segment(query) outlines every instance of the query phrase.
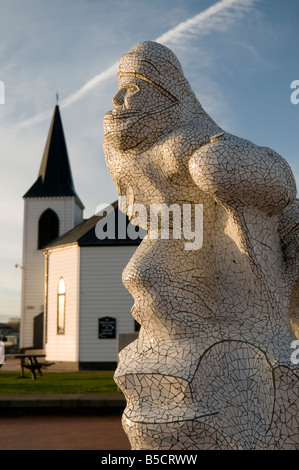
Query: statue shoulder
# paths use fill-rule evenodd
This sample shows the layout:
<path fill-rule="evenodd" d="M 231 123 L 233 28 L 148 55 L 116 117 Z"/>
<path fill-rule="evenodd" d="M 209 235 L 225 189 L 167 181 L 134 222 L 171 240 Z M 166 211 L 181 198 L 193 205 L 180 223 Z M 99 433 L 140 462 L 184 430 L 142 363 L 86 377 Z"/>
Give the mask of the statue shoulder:
<path fill-rule="evenodd" d="M 243 205 L 252 205 L 271 215 L 280 213 L 296 196 L 296 188 L 295 179 L 291 170 L 285 159 L 268 147 L 258 146 L 247 140 L 223 132 L 210 137 L 210 141 L 194 152 L 189 162 L 189 171 L 194 181 L 200 189 L 213 195 L 221 201 L 236 207 Z"/>

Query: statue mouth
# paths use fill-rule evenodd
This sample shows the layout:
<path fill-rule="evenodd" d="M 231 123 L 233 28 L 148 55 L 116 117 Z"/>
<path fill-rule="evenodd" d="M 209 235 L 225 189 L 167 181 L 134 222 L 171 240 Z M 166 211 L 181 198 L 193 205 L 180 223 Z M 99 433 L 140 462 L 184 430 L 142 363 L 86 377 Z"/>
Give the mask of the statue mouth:
<path fill-rule="evenodd" d="M 151 109 L 142 110 L 138 109 L 125 109 L 120 106 L 119 108 L 115 108 L 105 114 L 105 120 L 114 120 L 125 119 L 129 118 L 136 117 L 140 118 L 160 113 L 176 106 L 178 102 L 172 102 L 165 105 L 159 106 L 155 108 Z"/>
<path fill-rule="evenodd" d="M 143 116 L 144 112 L 133 110 L 113 110 L 105 113 L 104 124 L 104 134 L 106 138 L 110 133 L 114 134 L 118 134 L 120 129 L 123 131 L 125 130 L 127 131 L 132 128 L 137 124 Z"/>
<path fill-rule="evenodd" d="M 105 114 L 105 120 L 112 120 L 125 119 L 135 117 L 137 116 L 138 117 L 143 114 L 143 112 L 139 110 L 121 110 L 113 109 Z"/>

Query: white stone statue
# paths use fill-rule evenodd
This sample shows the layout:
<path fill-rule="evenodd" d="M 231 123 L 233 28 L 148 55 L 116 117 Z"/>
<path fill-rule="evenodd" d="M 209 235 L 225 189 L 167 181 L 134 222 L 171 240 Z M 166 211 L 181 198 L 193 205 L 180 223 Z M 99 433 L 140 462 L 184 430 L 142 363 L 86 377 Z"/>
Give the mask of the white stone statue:
<path fill-rule="evenodd" d="M 291 358 L 296 337 L 290 323 L 289 307 L 291 292 L 299 277 L 298 242 L 299 207 L 294 177 L 286 161 L 271 149 L 257 146 L 222 130 L 205 112 L 192 91 L 176 56 L 165 46 L 151 41 L 138 44 L 121 58 L 119 68 L 119 92 L 113 97 L 114 109 L 105 115 L 104 126 L 105 137 L 104 150 L 107 164 L 119 194 L 126 202 L 126 208 L 133 224 L 136 220 L 148 233 L 123 272 L 123 283 L 135 299 L 131 314 L 141 325 L 139 337 L 121 352 L 114 380 L 126 395 L 127 405 L 123 415 L 123 425 L 133 449 L 299 449 L 299 394 L 298 365 Z M 174 237 L 177 222 L 171 222 L 169 239 L 157 236 L 144 213 L 136 217 L 135 207 L 145 207 L 147 216 L 154 204 L 155 209 L 164 206 L 203 208 L 203 244 L 197 249 L 186 249 L 186 239 Z"/>

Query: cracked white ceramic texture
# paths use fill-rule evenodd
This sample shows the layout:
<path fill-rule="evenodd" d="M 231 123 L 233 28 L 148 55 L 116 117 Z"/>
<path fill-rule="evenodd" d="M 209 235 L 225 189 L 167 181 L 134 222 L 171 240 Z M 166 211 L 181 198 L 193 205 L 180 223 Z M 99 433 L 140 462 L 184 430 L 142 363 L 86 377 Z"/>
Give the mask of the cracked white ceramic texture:
<path fill-rule="evenodd" d="M 119 90 L 113 98 L 114 108 L 105 115 L 104 126 L 105 135 L 104 150 L 108 167 L 120 196 L 126 196 L 127 205 L 143 204 L 149 213 L 151 204 L 203 205 L 203 246 L 197 250 L 185 250 L 185 239 L 152 239 L 148 216 L 138 223 L 149 232 L 123 272 L 123 282 L 134 298 L 132 314 L 141 326 L 138 339 L 121 351 L 114 379 L 126 396 L 127 406 L 123 415 L 123 425 L 133 449 L 299 449 L 299 392 L 298 365 L 291 363 L 291 344 L 298 333 L 299 320 L 292 305 L 298 303 L 298 284 L 299 210 L 294 177 L 286 160 L 269 148 L 259 146 L 223 131 L 205 112 L 193 93 L 177 58 L 167 47 L 153 42 L 144 42 L 138 44 L 121 58 L 119 69 Z"/>

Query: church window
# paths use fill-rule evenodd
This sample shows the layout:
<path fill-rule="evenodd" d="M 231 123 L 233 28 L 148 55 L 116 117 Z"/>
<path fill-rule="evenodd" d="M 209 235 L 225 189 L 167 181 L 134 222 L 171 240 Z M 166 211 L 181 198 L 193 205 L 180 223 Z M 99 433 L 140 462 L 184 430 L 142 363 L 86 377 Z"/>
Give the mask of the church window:
<path fill-rule="evenodd" d="M 59 236 L 59 219 L 56 213 L 51 209 L 46 209 L 42 214 L 39 219 L 38 226 L 38 249 L 41 249 L 47 245 L 53 240 Z"/>
<path fill-rule="evenodd" d="M 64 279 L 61 277 L 58 284 L 57 303 L 57 334 L 65 334 L 65 303 L 66 291 Z"/>

